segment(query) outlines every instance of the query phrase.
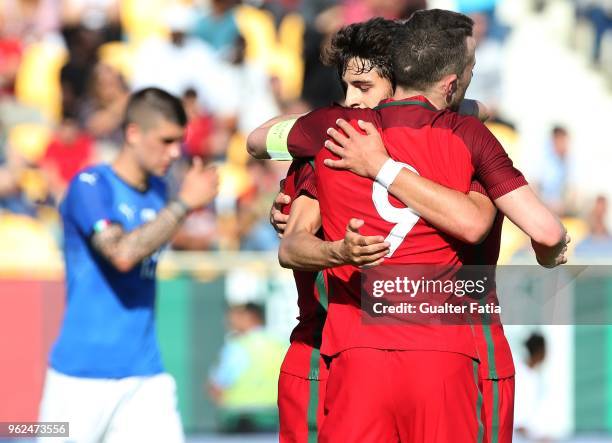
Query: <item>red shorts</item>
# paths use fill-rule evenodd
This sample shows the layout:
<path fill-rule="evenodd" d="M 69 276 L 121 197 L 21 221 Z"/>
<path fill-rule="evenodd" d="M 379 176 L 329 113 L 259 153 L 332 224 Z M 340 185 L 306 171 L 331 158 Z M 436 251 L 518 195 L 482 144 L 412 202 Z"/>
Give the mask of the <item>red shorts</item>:
<path fill-rule="evenodd" d="M 334 443 L 339 442 L 372 443 L 387 442 L 434 443 L 474 443 L 484 432 L 479 413 L 482 402 L 478 389 L 477 362 L 462 354 L 436 351 L 389 351 L 367 348 L 354 348 L 342 352 L 332 360 L 328 379 L 325 403 L 326 416 L 321 432 L 320 441 Z"/>
<path fill-rule="evenodd" d="M 515 376 L 497 380 L 480 380 L 480 388 L 483 398 L 483 403 L 481 411 L 481 418 L 485 428 L 484 433 L 483 441 L 487 443 L 512 443 L 514 408 L 515 381 Z"/>
<path fill-rule="evenodd" d="M 316 442 L 323 422 L 323 402 L 326 386 L 326 380 L 312 380 L 296 376 L 286 372 L 281 372 L 279 377 L 278 400 L 280 427 L 280 433 L 279 442 L 284 443 L 301 443 Z"/>

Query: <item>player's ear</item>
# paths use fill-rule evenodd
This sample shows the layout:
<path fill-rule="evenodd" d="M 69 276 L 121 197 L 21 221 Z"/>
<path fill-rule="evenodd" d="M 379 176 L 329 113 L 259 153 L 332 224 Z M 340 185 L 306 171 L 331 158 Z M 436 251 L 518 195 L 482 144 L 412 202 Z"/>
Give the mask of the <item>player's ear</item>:
<path fill-rule="evenodd" d="M 126 144 L 130 145 L 139 144 L 141 137 L 141 129 L 136 123 L 131 123 L 126 126 L 125 131 L 125 138 Z"/>
<path fill-rule="evenodd" d="M 453 97 L 456 92 L 458 88 L 458 77 L 455 73 L 444 76 L 440 83 L 441 91 L 447 103 L 451 104 Z"/>

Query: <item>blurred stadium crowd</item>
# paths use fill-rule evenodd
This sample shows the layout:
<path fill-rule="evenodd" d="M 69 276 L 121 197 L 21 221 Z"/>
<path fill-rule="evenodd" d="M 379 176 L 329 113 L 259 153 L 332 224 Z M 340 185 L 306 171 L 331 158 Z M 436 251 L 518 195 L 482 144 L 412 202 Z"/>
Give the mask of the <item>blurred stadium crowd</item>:
<path fill-rule="evenodd" d="M 280 113 L 304 112 L 343 97 L 336 72 L 319 63 L 320 50 L 339 27 L 377 15 L 393 18 L 407 18 L 416 8 L 441 7 L 468 13 L 475 19 L 478 44 L 476 74 L 467 96 L 484 101 L 492 110 L 491 128 L 538 189 L 543 199 L 567 220 L 577 255 L 601 257 L 612 254 L 607 197 L 612 188 L 599 185 L 576 187 L 575 157 L 586 171 L 603 160 L 578 144 L 585 140 L 574 136 L 575 125 L 554 121 L 555 115 L 543 121 L 534 117 L 548 102 L 524 90 L 525 97 L 516 94 L 522 76 L 507 70 L 512 46 L 521 45 L 526 25 L 533 17 L 553 40 L 541 55 L 553 59 L 559 55 L 580 60 L 587 74 L 598 81 L 595 93 L 611 102 L 608 79 L 612 78 L 612 1 L 605 0 L 221 0 L 4 0 L 0 5 L 0 239 L 12 262 L 33 259 L 44 261 L 55 255 L 61 241 L 57 206 L 70 179 L 81 168 L 94 162 L 111 160 L 121 145 L 121 116 L 130 91 L 155 84 L 182 98 L 190 120 L 181 160 L 173 169 L 169 178 L 175 190 L 192 156 L 200 156 L 220 164 L 221 190 L 214 206 L 192 214 L 172 243 L 175 250 L 276 250 L 278 241 L 268 222 L 269 206 L 288 165 L 249 160 L 244 147 L 246 135 L 260 123 Z M 523 249 L 527 238 L 509 228 L 504 235 L 503 263 Z M 522 75 L 535 75 L 536 67 L 521 66 Z M 544 89 L 556 87 L 543 75 L 539 86 Z M 541 46 L 538 36 L 532 33 L 527 38 Z M 526 111 L 516 103 L 532 100 Z"/>

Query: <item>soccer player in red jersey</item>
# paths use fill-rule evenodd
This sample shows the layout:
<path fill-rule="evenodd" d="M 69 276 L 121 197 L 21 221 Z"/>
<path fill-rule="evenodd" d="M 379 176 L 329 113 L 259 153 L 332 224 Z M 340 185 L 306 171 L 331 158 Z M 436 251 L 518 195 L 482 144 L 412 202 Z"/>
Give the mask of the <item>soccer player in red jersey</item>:
<path fill-rule="evenodd" d="M 325 391 L 326 367 L 318 359 L 320 342 L 326 307 L 326 292 L 322 274 L 305 271 L 294 271 L 298 292 L 299 322 L 291 337 L 291 344 L 282 366 L 279 382 L 280 442 L 308 442 L 309 432 L 312 437 L 321 424 L 323 396 Z M 394 22 L 382 19 L 374 19 L 367 22 L 348 26 L 337 33 L 327 54 L 327 63 L 338 68 L 346 93 L 346 105 L 356 107 L 374 107 L 382 100 L 392 96 L 392 76 L 389 49 L 392 31 L 398 25 Z M 289 222 L 286 234 L 290 238 L 293 232 L 305 229 L 314 235 L 320 228 L 320 217 L 312 166 L 306 161 L 296 160 L 291 166 L 283 185 L 283 192 L 277 200 L 275 209 L 280 211 L 274 224 L 275 228 L 284 234 L 285 224 Z M 325 256 L 318 262 L 310 261 L 296 268 L 321 270 L 327 267 L 349 264 L 360 265 L 369 264 L 383 257 L 389 251 L 380 238 L 368 238 L 360 235 L 350 223 L 343 241 L 330 243 Z M 450 193 L 439 198 L 468 200 L 465 195 Z M 381 252 L 368 255 L 362 244 L 377 247 Z M 452 215 L 462 222 L 461 205 L 447 200 L 458 208 Z M 477 206 L 483 199 L 492 208 L 492 203 L 478 194 L 473 194 Z M 479 218 L 492 220 L 494 209 L 486 208 L 489 213 Z M 479 111 L 476 106 L 466 106 L 466 112 Z M 425 186 L 440 186 L 423 179 Z M 285 204 L 287 196 L 293 205 Z"/>
<path fill-rule="evenodd" d="M 282 364 L 279 378 L 278 399 L 280 426 L 280 442 L 307 442 L 313 440 L 312 436 L 316 436 L 322 423 L 323 415 L 322 401 L 327 377 L 327 368 L 320 355 L 321 336 L 327 309 L 327 294 L 323 273 L 293 271 L 298 295 L 299 318 L 290 338 L 290 346 Z M 298 214 L 302 206 L 307 205 L 309 199 L 316 199 L 316 183 L 312 176 L 314 172 L 311 165 L 305 160 L 297 160 L 292 163 L 281 190 L 293 201 L 293 210 L 289 204 L 283 207 L 283 211 L 287 216 L 291 211 Z"/>
<path fill-rule="evenodd" d="M 355 412 L 359 426 L 342 426 L 343 422 L 338 420 L 338 409 L 332 406 L 327 428 L 329 432 L 324 438 L 335 439 L 334 435 L 342 435 L 350 440 L 374 435 L 376 439 L 385 438 L 393 438 L 398 435 L 403 440 L 429 441 L 428 433 L 435 432 L 442 440 L 455 441 L 470 441 L 471 436 L 476 437 L 476 433 L 465 426 L 466 417 L 459 421 L 444 413 L 446 404 L 440 402 L 439 394 L 442 388 L 449 395 L 452 388 L 455 395 L 450 395 L 460 404 L 464 405 L 475 399 L 473 387 L 465 384 L 470 372 L 465 360 L 460 358 L 459 354 L 475 357 L 477 353 L 472 349 L 465 333 L 456 328 L 450 336 L 445 336 L 451 328 L 439 328 L 435 330 L 428 329 L 422 337 L 408 337 L 396 329 L 391 333 L 385 333 L 385 328 L 376 328 L 376 334 L 368 334 L 359 328 L 359 314 L 351 311 L 355 304 L 355 300 L 351 300 L 350 287 L 346 283 L 354 269 L 339 268 L 333 272 L 328 272 L 328 276 L 337 280 L 338 287 L 346 292 L 337 294 L 339 299 L 336 324 L 336 329 L 328 323 L 326 330 L 331 329 L 328 346 L 330 355 L 336 354 L 334 347 L 341 352 L 332 366 L 337 368 L 336 372 L 348 381 L 359 379 L 359 368 L 365 369 L 369 368 L 388 371 L 391 366 L 403 371 L 405 376 L 429 373 L 430 377 L 407 389 L 404 379 L 399 380 L 389 373 L 390 378 L 399 383 L 404 383 L 397 392 L 410 395 L 400 398 L 408 410 L 392 412 L 381 415 L 384 411 L 377 410 L 377 414 L 364 414 L 362 410 L 364 397 L 369 399 L 371 405 L 375 408 L 388 406 L 393 399 L 387 383 L 366 385 L 359 396 L 355 397 L 348 388 L 337 381 L 334 388 L 328 388 L 328 394 L 333 393 L 333 401 L 328 397 L 329 403 L 342 402 L 343 405 L 352 407 L 351 411 Z M 465 192 L 474 171 L 483 182 L 491 194 L 499 200 L 502 195 L 525 183 L 520 174 L 513 167 L 501 149 L 501 153 L 490 135 L 479 133 L 478 127 L 474 128 L 473 122 L 463 121 L 447 114 L 436 112 L 434 108 L 423 112 L 422 108 L 432 108 L 431 103 L 423 98 L 419 98 L 412 103 L 400 103 L 399 106 L 412 107 L 411 112 L 404 112 L 402 117 L 412 117 L 413 121 L 421 119 L 421 126 L 410 128 L 415 132 L 425 127 L 429 138 L 433 133 L 458 152 L 441 149 L 434 153 L 434 158 L 419 159 L 417 154 L 411 160 L 427 175 Z M 394 252 L 400 252 L 395 258 L 397 263 L 406 262 L 456 263 L 459 259 L 451 254 L 444 256 L 444 239 L 426 231 L 431 228 L 417 219 L 412 227 L 413 231 L 420 231 L 419 235 L 432 237 L 434 248 L 419 250 L 412 245 L 406 245 L 401 242 L 394 244 Z M 327 195 L 319 196 L 320 200 L 326 237 L 333 238 L 337 228 L 329 217 L 326 220 L 326 208 L 328 212 L 335 193 L 344 198 L 336 199 L 335 204 L 347 210 L 347 202 L 356 200 L 351 196 L 358 195 L 365 190 L 363 184 L 344 175 L 345 182 L 353 181 L 348 191 L 342 180 L 327 180 L 324 188 L 320 187 L 319 192 L 325 191 Z M 464 90 L 464 86 L 457 86 L 457 74 L 450 82 L 448 73 L 437 85 L 445 87 L 444 92 L 453 96 L 456 90 Z M 445 162 L 454 164 L 456 171 L 445 177 L 436 177 L 431 165 Z M 450 351 L 446 353 L 421 352 L 417 353 L 395 353 L 382 356 L 376 353 L 376 349 L 414 349 Z M 368 227 L 377 223 L 377 216 L 364 201 L 362 209 Z M 318 181 L 325 177 L 326 169 L 321 167 L 324 160 L 331 159 L 316 153 Z M 459 376 L 456 381 L 446 386 L 440 386 L 440 378 L 452 373 Z M 311 140 L 302 145 L 299 138 L 290 143 L 292 148 L 301 147 L 308 150 Z M 401 128 L 390 113 L 386 118 L 391 121 L 386 130 Z M 434 421 L 444 416 L 444 423 L 438 422 L 438 426 L 420 426 L 424 423 Z M 389 177 L 380 177 L 379 181 L 385 180 L 388 188 L 394 180 Z M 354 331 L 342 331 L 342 323 L 350 324 Z M 390 155 L 398 157 L 406 153 L 390 149 Z M 384 222 L 373 230 L 389 230 L 391 223 L 384 227 Z M 451 48 L 460 55 L 465 51 L 465 47 Z M 402 225 L 399 230 L 405 230 L 404 238 L 411 230 Z M 419 405 L 414 415 L 411 411 L 411 406 Z M 289 128 L 289 141 L 295 128 Z M 367 418 L 376 417 L 377 427 L 372 421 Z M 444 107 L 444 103 L 434 99 L 440 107 Z M 381 111 L 383 123 L 387 113 Z M 281 127 L 276 127 L 275 132 L 283 132 Z M 297 137 L 304 136 L 303 132 L 297 131 Z M 336 112 L 336 116 L 343 116 L 342 112 Z M 313 145 L 322 146 L 322 141 Z M 485 149 L 477 143 L 483 142 Z M 362 350 L 369 346 L 374 349 Z M 379 201 L 383 208 L 385 202 Z M 556 248 L 550 248 L 555 254 Z M 465 162 L 461 169 L 461 161 Z M 426 141 L 433 144 L 431 139 Z M 334 415 L 333 426 L 331 419 Z"/>
<path fill-rule="evenodd" d="M 483 432 L 478 441 L 506 443 L 512 442 L 514 401 L 514 366 L 511 351 L 499 319 L 494 320 L 484 318 L 475 323 L 472 328 L 478 353 L 479 361 L 478 373 L 479 377 L 479 388 L 483 396 L 480 409 Z M 335 162 L 330 166 L 349 170 L 366 171 L 377 156 L 389 158 L 378 132 L 370 130 L 368 135 L 361 135 L 345 122 L 340 122 L 342 127 L 347 130 L 347 136 L 334 138 L 340 149 L 332 148 L 340 154 L 341 160 Z M 500 211 L 496 216 L 490 232 L 484 241 L 477 245 L 465 245 L 461 251 L 461 262 L 466 265 L 476 265 L 495 266 L 499 257 L 504 216 Z M 473 182 L 470 189 L 470 194 L 476 193 L 487 197 L 486 190 L 477 182 Z M 497 302 L 494 285 L 486 296 L 487 301 Z"/>
<path fill-rule="evenodd" d="M 328 261 L 321 266 L 294 272 L 298 296 L 299 315 L 298 323 L 290 337 L 291 344 L 283 362 L 279 378 L 279 393 L 280 441 L 297 443 L 317 440 L 323 417 L 323 402 L 328 368 L 320 355 L 321 337 L 327 309 L 327 297 L 324 274 L 317 271 L 329 266 L 368 263 L 379 258 L 359 255 L 359 245 L 362 241 L 368 243 L 383 242 L 380 238 L 367 239 L 347 227 L 345 238 L 330 245 Z M 292 204 L 282 204 L 282 198 L 278 203 L 281 211 L 288 221 L 287 233 L 306 227 L 313 235 L 320 231 L 320 220 L 313 166 L 305 160 L 297 160 L 292 163 L 281 189 Z M 392 95 L 390 65 L 386 59 L 378 63 L 375 70 L 359 75 L 355 82 L 347 76 L 347 99 L 356 104 L 373 106 Z M 390 44 L 389 31 L 394 22 L 380 19 L 351 27 L 350 31 L 337 34 L 334 41 L 345 48 L 351 38 L 361 32 L 374 36 L 384 36 Z M 385 44 L 380 41 L 378 46 L 363 52 L 364 45 L 356 49 L 356 54 L 365 59 L 373 52 L 381 51 Z"/>

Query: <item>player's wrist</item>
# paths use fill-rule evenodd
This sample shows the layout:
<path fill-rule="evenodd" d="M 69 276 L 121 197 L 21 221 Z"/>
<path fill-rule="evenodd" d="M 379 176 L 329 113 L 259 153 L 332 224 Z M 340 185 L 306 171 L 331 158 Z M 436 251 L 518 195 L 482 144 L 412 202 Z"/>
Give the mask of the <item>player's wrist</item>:
<path fill-rule="evenodd" d="M 331 258 L 332 263 L 336 266 L 340 266 L 346 264 L 345 244 L 345 240 L 339 240 L 329 243 L 328 242 L 329 248 L 329 255 Z"/>
<path fill-rule="evenodd" d="M 192 211 L 193 209 L 186 201 L 179 196 L 172 200 L 167 206 L 170 211 L 179 219 L 186 217 L 188 213 Z"/>
<path fill-rule="evenodd" d="M 401 163 L 397 162 L 390 158 L 385 161 L 385 162 L 380 169 L 377 174 L 375 180 L 377 182 L 383 186 L 387 189 L 391 186 L 401 171 L 403 167 Z"/>
<path fill-rule="evenodd" d="M 379 155 L 374 157 L 370 159 L 369 165 L 369 169 L 367 172 L 368 177 L 375 180 L 378 174 L 384 165 L 390 158 L 388 155 Z"/>

